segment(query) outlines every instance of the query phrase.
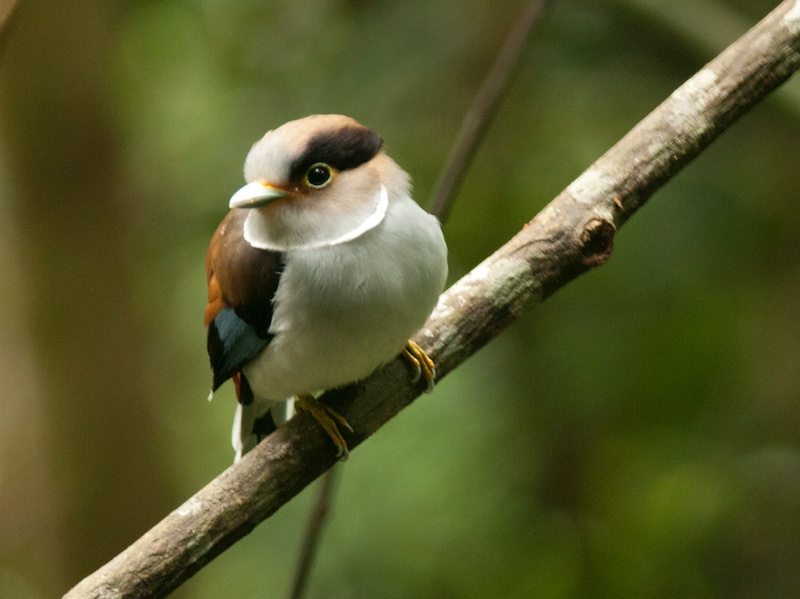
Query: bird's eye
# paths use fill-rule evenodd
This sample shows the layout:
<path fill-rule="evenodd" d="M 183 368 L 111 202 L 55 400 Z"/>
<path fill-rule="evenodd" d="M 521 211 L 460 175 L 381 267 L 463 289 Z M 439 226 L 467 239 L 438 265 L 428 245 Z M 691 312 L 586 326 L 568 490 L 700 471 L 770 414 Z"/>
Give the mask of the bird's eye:
<path fill-rule="evenodd" d="M 316 163 L 309 168 L 304 178 L 307 185 L 313 188 L 321 188 L 327 185 L 332 180 L 332 170 L 327 164 L 321 163 Z"/>

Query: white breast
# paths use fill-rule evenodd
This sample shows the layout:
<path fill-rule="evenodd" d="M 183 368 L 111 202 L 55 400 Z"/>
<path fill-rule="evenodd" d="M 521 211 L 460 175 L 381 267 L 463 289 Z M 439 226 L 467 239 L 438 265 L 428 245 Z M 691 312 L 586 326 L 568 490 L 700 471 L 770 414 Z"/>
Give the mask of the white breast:
<path fill-rule="evenodd" d="M 422 326 L 434 307 L 443 288 L 447 272 L 445 244 L 438 221 L 409 198 L 396 198 L 391 203 L 386 217 L 381 224 L 356 239 L 331 247 L 288 251 L 286 264 L 275 299 L 271 330 L 275 335 L 270 345 L 243 370 L 256 396 L 265 400 L 278 401 L 302 393 L 310 393 L 336 387 L 362 379 L 398 354 L 408 338 Z"/>

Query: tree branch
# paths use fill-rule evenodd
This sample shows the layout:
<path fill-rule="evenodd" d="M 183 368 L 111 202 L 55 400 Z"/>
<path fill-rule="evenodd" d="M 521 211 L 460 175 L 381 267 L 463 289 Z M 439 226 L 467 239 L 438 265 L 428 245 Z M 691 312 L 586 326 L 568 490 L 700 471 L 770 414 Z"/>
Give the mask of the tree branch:
<path fill-rule="evenodd" d="M 515 71 L 529 35 L 544 8 L 545 0 L 530 0 L 507 37 L 492 67 L 475 96 L 463 119 L 458 136 L 444 168 L 435 186 L 431 202 L 430 212 L 438 217 L 443 224 L 447 219 L 453 200 L 485 133 L 496 112 Z"/>
<path fill-rule="evenodd" d="M 416 339 L 436 359 L 439 376 L 445 376 L 514 321 L 526 308 L 540 301 L 583 272 L 609 260 L 616 231 L 660 187 L 701 152 L 732 123 L 800 68 L 800 0 L 786 0 L 760 23 L 684 84 L 547 206 L 517 235 L 444 293 L 435 312 Z M 102 568 L 74 587 L 66 596 L 71 599 L 97 597 L 163 597 L 282 506 L 336 461 L 328 438 L 307 414 L 301 414 L 279 429 Z M 353 449 L 421 393 L 424 384 L 409 386 L 410 372 L 402 361 L 396 360 L 358 385 L 325 394 L 328 402 L 346 416 L 357 432 L 346 437 Z"/>
<path fill-rule="evenodd" d="M 0 6 L 0 44 L 4 43 L 3 42 L 6 28 L 10 25 L 18 5 L 18 0 L 8 0 L 4 6 Z"/>
<path fill-rule="evenodd" d="M 311 514 L 308 522 L 303 544 L 301 549 L 300 556 L 291 591 L 289 595 L 290 599 L 300 599 L 305 596 L 305 592 L 310 574 L 311 567 L 315 557 L 324 524 L 329 513 L 332 499 L 336 474 L 342 466 L 332 468 L 323 474 Z"/>

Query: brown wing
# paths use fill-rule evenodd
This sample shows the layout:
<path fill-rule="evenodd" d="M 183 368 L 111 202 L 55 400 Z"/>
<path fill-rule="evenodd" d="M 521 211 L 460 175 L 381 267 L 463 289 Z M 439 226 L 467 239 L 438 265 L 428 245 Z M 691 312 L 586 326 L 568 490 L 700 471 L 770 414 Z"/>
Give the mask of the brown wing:
<path fill-rule="evenodd" d="M 208 288 L 208 301 L 203 318 L 208 329 L 208 351 L 214 373 L 213 389 L 239 372 L 243 366 L 268 345 L 273 336 L 269 331 L 272 318 L 272 301 L 279 284 L 282 265 L 281 253 L 254 248 L 243 238 L 243 225 L 247 210 L 233 210 L 222 221 L 211 240 L 206 261 Z"/>

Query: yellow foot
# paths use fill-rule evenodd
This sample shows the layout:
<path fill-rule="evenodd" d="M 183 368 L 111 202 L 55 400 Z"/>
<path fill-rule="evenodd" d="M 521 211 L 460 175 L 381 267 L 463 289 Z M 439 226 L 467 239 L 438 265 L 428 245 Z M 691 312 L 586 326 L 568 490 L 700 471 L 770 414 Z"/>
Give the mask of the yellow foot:
<path fill-rule="evenodd" d="M 342 461 L 348 460 L 349 455 L 348 446 L 337 426 L 342 426 L 352 433 L 354 431 L 345 418 L 328 406 L 320 402 L 311 395 L 302 395 L 297 397 L 295 404 L 296 409 L 309 412 L 331 439 L 336 447 L 336 457 Z"/>
<path fill-rule="evenodd" d="M 427 393 L 433 391 L 436 375 L 435 365 L 433 361 L 421 347 L 412 340 L 408 340 L 403 351 L 403 355 L 416 371 L 415 382 L 422 376 L 427 381 Z"/>

